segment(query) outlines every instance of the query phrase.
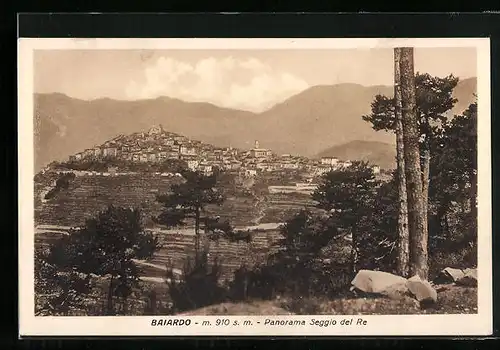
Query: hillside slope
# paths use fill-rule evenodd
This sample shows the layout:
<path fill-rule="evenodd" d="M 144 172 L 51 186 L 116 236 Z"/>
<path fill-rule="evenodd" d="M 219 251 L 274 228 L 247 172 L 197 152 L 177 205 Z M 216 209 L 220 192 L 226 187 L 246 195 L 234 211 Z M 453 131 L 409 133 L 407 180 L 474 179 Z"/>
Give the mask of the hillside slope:
<path fill-rule="evenodd" d="M 74 99 L 62 94 L 36 94 L 35 99 L 35 169 L 40 169 L 40 167 L 54 160 L 63 160 L 71 154 L 104 142 L 120 134 L 129 134 L 140 131 L 147 131 L 151 126 L 162 124 L 165 130 L 219 146 L 227 146 L 233 139 L 236 143 L 235 147 L 249 147 L 253 142 L 252 132 L 248 124 L 241 120 L 252 120 L 254 113 L 222 108 L 206 103 L 190 103 L 165 97 L 151 100 L 129 101 L 120 101 L 108 99 L 101 99 L 89 101 Z M 240 136 L 235 139 L 234 135 Z"/>
<path fill-rule="evenodd" d="M 358 84 L 339 84 L 331 86 L 315 86 L 277 105 L 264 113 L 263 127 L 260 131 L 259 139 L 279 153 L 290 153 L 308 156 L 313 156 L 325 148 L 355 140 L 361 140 L 387 142 L 391 143 L 394 136 L 384 132 L 375 132 L 370 125 L 362 120 L 361 116 L 370 112 L 370 105 L 376 94 L 390 94 L 392 88 L 381 86 L 366 87 Z"/>
<path fill-rule="evenodd" d="M 367 161 L 373 164 L 379 165 L 382 169 L 393 169 L 396 165 L 395 156 L 396 158 L 396 150 L 394 145 L 380 142 L 355 140 L 341 145 L 331 147 L 317 154 L 317 158 L 324 157 L 336 157 L 343 160 L 356 160 Z"/>

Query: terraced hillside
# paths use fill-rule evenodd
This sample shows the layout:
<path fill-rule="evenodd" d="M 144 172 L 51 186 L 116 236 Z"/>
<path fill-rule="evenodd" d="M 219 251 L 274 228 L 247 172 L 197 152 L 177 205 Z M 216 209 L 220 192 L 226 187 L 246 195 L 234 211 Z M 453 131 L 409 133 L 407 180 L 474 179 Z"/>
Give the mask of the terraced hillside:
<path fill-rule="evenodd" d="M 35 180 L 35 222 L 40 233 L 36 235 L 36 244 L 44 244 L 56 238 L 61 233 L 43 229 L 43 225 L 54 225 L 65 230 L 66 228 L 82 226 L 87 218 L 93 217 L 109 204 L 120 206 L 141 208 L 147 219 L 160 213 L 161 207 L 156 200 L 156 194 L 167 191 L 172 184 L 181 180 L 177 178 L 161 176 L 156 174 L 131 174 L 115 176 L 77 176 L 72 179 L 67 187 L 62 189 L 49 199 L 45 199 L 45 194 L 55 187 L 55 182 L 61 176 L 54 173 L 38 174 Z M 232 225 L 238 228 L 268 223 L 282 223 L 305 207 L 310 207 L 314 204 L 309 196 L 290 193 L 286 194 L 277 193 L 271 194 L 264 191 L 252 189 L 244 191 L 228 183 L 224 183 L 227 200 L 220 206 L 211 206 L 206 209 L 209 213 L 230 221 Z M 231 278 L 234 271 L 243 263 L 250 265 L 265 261 L 279 236 L 279 229 L 253 231 L 251 242 L 231 242 L 224 240 L 210 243 L 210 261 L 217 257 L 223 262 L 223 279 Z M 166 264 L 170 262 L 174 268 L 182 270 L 187 258 L 194 255 L 194 241 L 193 230 L 188 228 L 167 230 L 160 230 L 149 220 L 145 225 L 159 235 L 163 244 L 162 248 L 149 263 L 156 266 L 143 264 L 144 276 L 153 277 L 164 277 Z"/>
<path fill-rule="evenodd" d="M 209 249 L 209 261 L 213 262 L 216 257 L 222 263 L 222 279 L 227 280 L 231 279 L 235 270 L 243 264 L 250 266 L 254 266 L 255 264 L 264 263 L 266 259 L 276 248 L 275 243 L 280 238 L 279 229 L 271 230 L 254 231 L 252 235 L 252 240 L 250 243 L 244 242 L 233 242 L 223 239 L 216 242 L 210 242 Z M 190 234 L 186 234 L 185 230 L 172 230 L 172 233 L 156 232 L 159 237 L 163 247 L 156 253 L 152 259 L 146 262 L 139 262 L 142 272 L 142 277 L 157 278 L 161 281 L 165 274 L 166 267 L 170 266 L 177 270 L 182 271 L 185 264 L 189 258 L 194 256 L 194 235 Z M 35 244 L 38 246 L 43 246 L 54 241 L 60 237 L 62 233 L 56 231 L 39 233 L 35 235 Z"/>
<path fill-rule="evenodd" d="M 92 217 L 109 204 L 120 206 L 141 208 L 146 217 L 156 216 L 162 208 L 156 200 L 156 195 L 167 191 L 172 184 L 180 180 L 176 178 L 161 176 L 157 174 L 145 173 L 131 174 L 116 176 L 77 176 L 69 182 L 68 187 L 59 191 L 51 199 L 44 199 L 45 194 L 55 187 L 55 181 L 61 176 L 54 173 L 49 173 L 37 176 L 35 183 L 35 221 L 37 225 L 43 224 L 69 226 L 82 226 L 86 219 Z M 264 191 L 244 191 L 236 189 L 231 184 L 225 184 L 226 200 L 221 206 L 210 206 L 206 208 L 208 213 L 219 216 L 230 221 L 235 226 L 245 226 L 268 222 L 282 222 L 304 207 L 311 207 L 313 203 L 309 196 L 296 194 L 271 194 Z"/>
<path fill-rule="evenodd" d="M 217 258 L 222 265 L 222 279 L 228 280 L 232 278 L 234 271 L 242 265 L 253 266 L 260 263 L 264 263 L 267 258 L 276 248 L 275 243 L 280 237 L 279 230 L 270 230 L 268 231 L 255 231 L 252 236 L 252 241 L 249 243 L 243 241 L 237 242 L 233 242 L 223 239 L 216 242 L 210 242 L 209 249 L 209 261 L 212 262 Z M 158 267 L 142 266 L 146 276 L 163 277 L 165 272 L 161 269 L 169 264 L 176 269 L 182 270 L 188 258 L 194 256 L 194 236 L 182 234 L 166 234 L 161 237 L 162 247 L 154 256 L 150 263 Z"/>
<path fill-rule="evenodd" d="M 260 221 L 261 223 L 270 222 L 284 222 L 302 209 L 308 208 L 306 209 L 314 210 L 314 203 L 309 195 L 293 193 L 268 193 L 263 196 L 262 203 L 263 209 L 262 213 L 263 215 Z"/>
<path fill-rule="evenodd" d="M 80 176 L 71 181 L 68 188 L 60 191 L 56 196 L 48 200 L 43 200 L 44 193 L 53 186 L 52 182 L 56 175 L 48 175 L 35 184 L 35 224 L 46 224 L 70 226 L 79 226 L 85 223 L 85 219 L 92 217 L 109 204 L 120 206 L 142 208 L 146 214 L 156 215 L 160 207 L 154 198 L 157 194 L 166 191 L 173 182 L 179 180 L 148 174 L 130 174 L 132 175 L 114 176 Z"/>

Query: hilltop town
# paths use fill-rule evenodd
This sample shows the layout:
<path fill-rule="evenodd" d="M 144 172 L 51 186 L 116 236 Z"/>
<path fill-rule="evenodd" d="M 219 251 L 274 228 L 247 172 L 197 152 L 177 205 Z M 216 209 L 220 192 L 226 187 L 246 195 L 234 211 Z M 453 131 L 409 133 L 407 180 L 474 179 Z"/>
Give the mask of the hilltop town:
<path fill-rule="evenodd" d="M 318 159 L 314 159 L 288 154 L 278 155 L 268 149 L 260 147 L 259 142 L 255 141 L 254 149 L 245 150 L 229 147 L 221 148 L 166 131 L 160 125 L 150 128 L 148 132 L 141 132 L 128 135 L 121 135 L 100 145 L 70 156 L 68 164 L 76 164 L 88 161 L 120 161 L 124 164 L 160 164 L 170 160 L 182 161 L 190 170 L 203 172 L 208 175 L 213 173 L 217 169 L 233 172 L 237 172 L 240 176 L 250 177 L 265 173 L 293 170 L 300 172 L 304 178 L 311 180 L 332 170 L 350 166 L 353 163 L 349 160 L 341 160 L 335 157 L 325 157 Z M 376 174 L 381 172 L 379 166 L 373 164 L 373 169 Z M 110 172 L 121 171 L 115 167 L 110 167 Z"/>

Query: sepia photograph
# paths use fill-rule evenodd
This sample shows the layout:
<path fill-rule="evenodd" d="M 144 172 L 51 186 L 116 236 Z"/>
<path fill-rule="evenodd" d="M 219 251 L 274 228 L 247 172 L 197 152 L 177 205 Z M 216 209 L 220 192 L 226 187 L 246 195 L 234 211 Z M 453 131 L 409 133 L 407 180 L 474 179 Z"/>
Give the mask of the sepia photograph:
<path fill-rule="evenodd" d="M 26 335 L 85 335 L 314 334 L 341 335 L 490 333 L 491 329 L 491 219 L 489 39 L 19 39 L 20 319 Z"/>

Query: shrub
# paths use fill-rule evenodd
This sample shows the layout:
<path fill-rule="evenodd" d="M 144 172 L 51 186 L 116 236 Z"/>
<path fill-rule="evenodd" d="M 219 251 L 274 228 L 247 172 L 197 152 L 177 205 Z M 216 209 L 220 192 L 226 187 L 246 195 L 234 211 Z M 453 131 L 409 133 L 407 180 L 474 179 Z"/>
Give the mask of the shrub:
<path fill-rule="evenodd" d="M 227 295 L 226 289 L 219 285 L 219 281 L 221 273 L 221 265 L 216 258 L 210 267 L 208 260 L 208 254 L 205 252 L 198 257 L 192 264 L 190 258 L 186 262 L 181 280 L 177 281 L 170 266 L 167 273 L 167 283 L 173 306 L 172 307 L 174 312 L 181 312 L 223 302 Z"/>
<path fill-rule="evenodd" d="M 477 245 L 472 243 L 456 251 L 449 251 L 435 252 L 431 254 L 429 263 L 430 267 L 429 276 L 432 279 L 436 278 L 443 269 L 447 267 L 457 268 L 462 269 L 469 268 L 477 266 Z"/>
<path fill-rule="evenodd" d="M 280 276 L 276 274 L 277 270 L 268 265 L 257 266 L 250 270 L 246 265 L 243 265 L 234 272 L 234 279 L 229 284 L 229 293 L 232 300 L 237 301 L 251 299 L 262 299 L 266 300 L 273 299 L 279 288 L 281 280 Z"/>
<path fill-rule="evenodd" d="M 307 298 L 299 297 L 284 301 L 281 303 L 281 307 L 295 314 L 304 315 L 315 315 L 320 314 L 322 310 L 322 306 L 320 301 L 314 298 Z"/>
<path fill-rule="evenodd" d="M 48 252 L 42 249 L 37 249 L 35 253 L 35 313 L 38 315 L 67 315 L 76 309 L 81 309 L 85 308 L 85 297 L 90 292 L 92 285 L 89 276 L 70 269 L 59 271 L 55 265 L 47 258 Z"/>

